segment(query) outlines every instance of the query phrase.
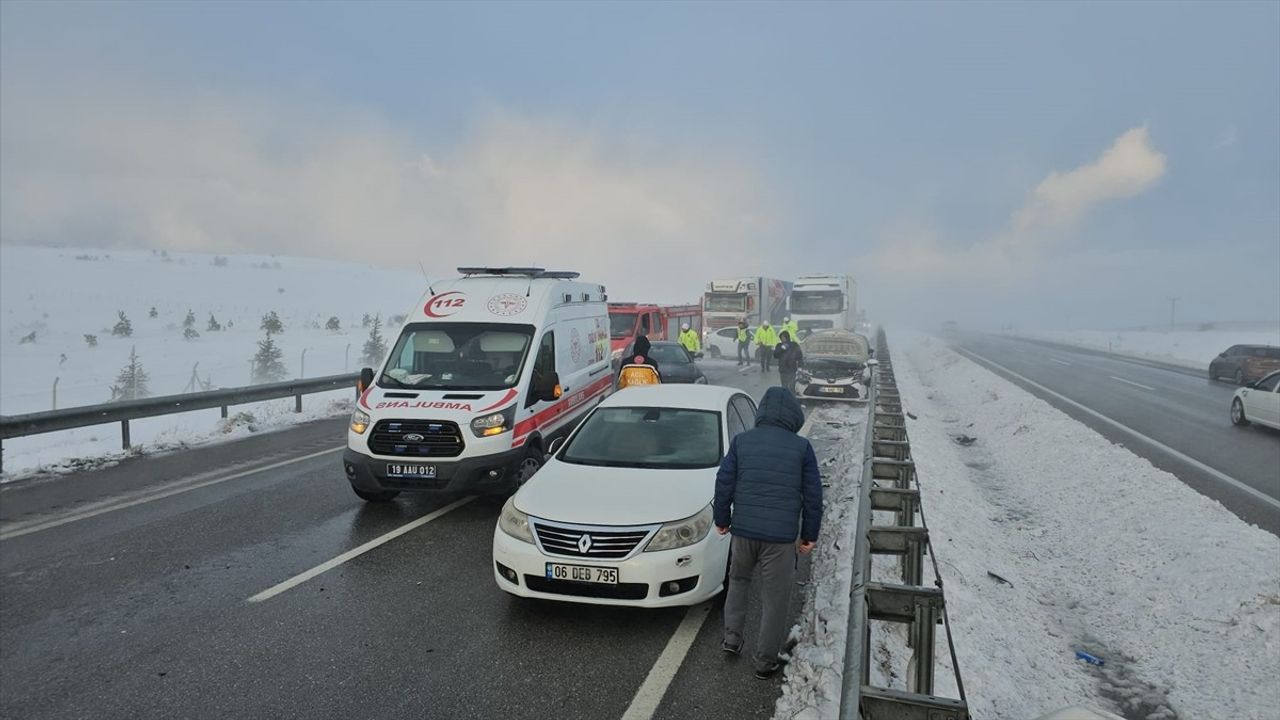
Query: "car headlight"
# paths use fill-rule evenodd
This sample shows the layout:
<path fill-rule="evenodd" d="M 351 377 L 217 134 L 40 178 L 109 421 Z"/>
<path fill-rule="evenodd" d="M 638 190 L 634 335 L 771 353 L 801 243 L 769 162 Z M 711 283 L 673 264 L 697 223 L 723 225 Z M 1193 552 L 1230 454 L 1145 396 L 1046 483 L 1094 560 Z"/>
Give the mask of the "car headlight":
<path fill-rule="evenodd" d="M 663 525 L 646 546 L 645 552 L 677 549 L 695 544 L 707 536 L 713 521 L 712 507 L 708 505 L 697 514 L 685 519 Z"/>
<path fill-rule="evenodd" d="M 370 415 L 358 409 L 353 412 L 350 423 L 350 429 L 357 434 L 364 434 L 370 424 Z"/>
<path fill-rule="evenodd" d="M 807 383 L 811 381 L 812 377 L 808 371 L 802 370 L 797 370 L 797 379 L 801 382 Z"/>
<path fill-rule="evenodd" d="M 471 423 L 471 428 L 476 437 L 488 437 L 501 434 L 512 429 L 516 406 L 512 405 L 504 410 L 475 418 Z"/>
<path fill-rule="evenodd" d="M 514 507 L 514 496 L 505 503 L 499 518 L 499 528 L 505 533 L 511 537 L 530 544 L 534 542 L 533 533 L 527 515 Z"/>

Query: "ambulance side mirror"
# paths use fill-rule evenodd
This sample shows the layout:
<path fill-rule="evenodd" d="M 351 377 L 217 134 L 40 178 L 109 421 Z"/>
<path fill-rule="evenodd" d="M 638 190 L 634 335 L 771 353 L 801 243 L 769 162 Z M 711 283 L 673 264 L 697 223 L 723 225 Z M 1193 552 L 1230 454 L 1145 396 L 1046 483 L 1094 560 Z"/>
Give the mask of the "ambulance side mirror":
<path fill-rule="evenodd" d="M 538 399 L 542 401 L 554 401 L 559 399 L 562 394 L 562 390 L 557 372 L 551 372 L 546 375 L 540 387 L 537 389 Z"/>
<path fill-rule="evenodd" d="M 362 393 L 373 385 L 374 379 L 374 372 L 372 368 L 366 368 L 361 369 L 358 385 L 359 392 Z"/>

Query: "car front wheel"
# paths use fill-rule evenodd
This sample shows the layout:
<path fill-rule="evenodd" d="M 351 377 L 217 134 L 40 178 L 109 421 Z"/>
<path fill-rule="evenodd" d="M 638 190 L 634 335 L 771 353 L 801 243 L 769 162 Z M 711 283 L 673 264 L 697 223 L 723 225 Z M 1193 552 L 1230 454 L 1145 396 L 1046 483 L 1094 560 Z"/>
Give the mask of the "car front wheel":
<path fill-rule="evenodd" d="M 1249 425 L 1249 422 L 1245 415 L 1244 408 L 1242 403 L 1238 398 L 1233 400 L 1231 407 L 1230 417 L 1233 424 L 1239 426 Z"/>
<path fill-rule="evenodd" d="M 515 486 L 517 489 L 529 480 L 541 467 L 543 463 L 543 457 L 539 448 L 535 447 L 530 447 L 529 451 L 521 461 L 517 469 L 515 476 Z"/>
<path fill-rule="evenodd" d="M 709 356 L 714 359 L 719 359 L 721 356 L 721 349 L 717 346 L 713 345 L 708 348 Z"/>
<path fill-rule="evenodd" d="M 1236 385 L 1245 385 L 1245 377 L 1242 369 L 1238 369 L 1235 373 L 1234 378 Z"/>

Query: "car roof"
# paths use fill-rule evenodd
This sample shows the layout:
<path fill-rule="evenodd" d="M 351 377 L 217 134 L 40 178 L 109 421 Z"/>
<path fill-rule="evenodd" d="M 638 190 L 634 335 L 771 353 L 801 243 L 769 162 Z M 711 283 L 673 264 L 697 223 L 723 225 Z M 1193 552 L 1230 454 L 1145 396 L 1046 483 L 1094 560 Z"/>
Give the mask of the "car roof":
<path fill-rule="evenodd" d="M 730 398 L 738 395 L 748 395 L 742 391 L 731 387 L 708 385 L 676 384 L 659 385 L 630 386 L 615 393 L 601 403 L 600 407 L 665 407 L 723 411 Z"/>

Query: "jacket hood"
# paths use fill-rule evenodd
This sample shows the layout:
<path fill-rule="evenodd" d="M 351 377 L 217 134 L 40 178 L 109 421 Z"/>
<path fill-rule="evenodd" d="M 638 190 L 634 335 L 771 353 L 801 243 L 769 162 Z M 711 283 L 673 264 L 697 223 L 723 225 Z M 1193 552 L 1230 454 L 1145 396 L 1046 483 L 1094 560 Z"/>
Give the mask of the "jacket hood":
<path fill-rule="evenodd" d="M 782 387 L 777 386 L 768 388 L 759 405 L 756 417 L 756 426 L 772 426 L 779 427 L 794 433 L 798 432 L 804 425 L 805 418 L 803 410 L 799 402 L 789 391 Z"/>
<path fill-rule="evenodd" d="M 651 344 L 647 337 L 642 335 L 635 340 L 631 355 L 638 355 L 647 357 L 651 348 Z"/>

